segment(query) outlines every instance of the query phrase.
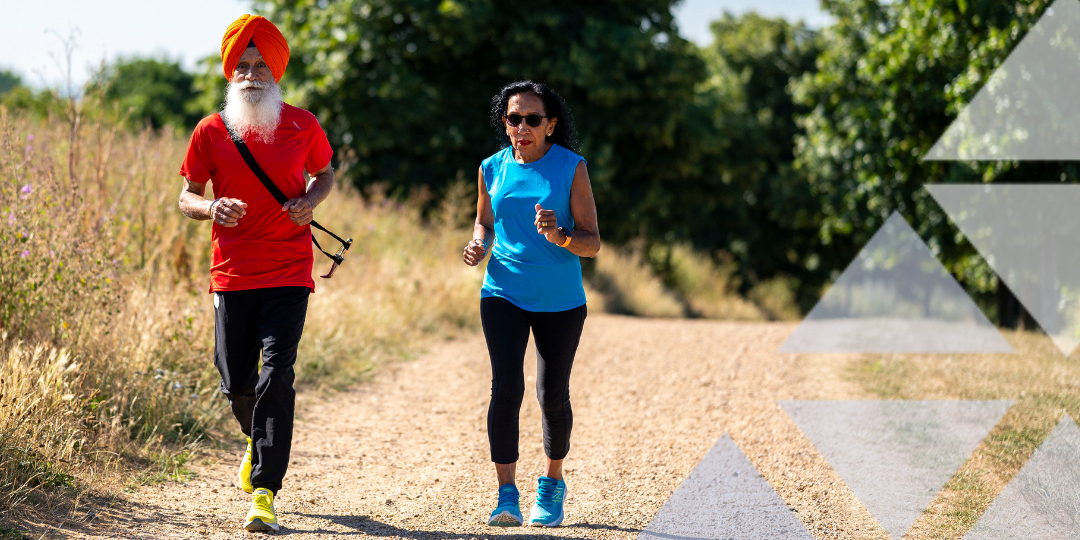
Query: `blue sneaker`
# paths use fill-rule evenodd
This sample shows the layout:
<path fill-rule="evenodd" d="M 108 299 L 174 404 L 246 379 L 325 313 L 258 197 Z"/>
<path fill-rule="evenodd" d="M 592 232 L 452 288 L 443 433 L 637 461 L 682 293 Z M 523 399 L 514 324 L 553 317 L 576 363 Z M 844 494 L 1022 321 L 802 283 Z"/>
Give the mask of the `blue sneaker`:
<path fill-rule="evenodd" d="M 567 487 L 564 481 L 548 477 L 540 476 L 536 501 L 531 510 L 529 524 L 535 527 L 554 527 L 560 525 L 564 518 L 563 504 L 567 493 Z"/>
<path fill-rule="evenodd" d="M 519 505 L 519 492 L 515 485 L 511 484 L 506 484 L 499 487 L 498 494 L 499 500 L 497 508 L 493 511 L 488 521 L 488 526 L 509 527 L 515 527 L 523 525 L 523 519 Z"/>

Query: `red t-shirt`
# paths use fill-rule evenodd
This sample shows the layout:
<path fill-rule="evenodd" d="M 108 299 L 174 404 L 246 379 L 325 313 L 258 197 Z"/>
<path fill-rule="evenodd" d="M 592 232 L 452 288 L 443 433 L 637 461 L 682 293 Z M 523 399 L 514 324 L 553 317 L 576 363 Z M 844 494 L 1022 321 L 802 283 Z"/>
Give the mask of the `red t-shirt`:
<path fill-rule="evenodd" d="M 306 286 L 314 290 L 312 275 L 313 254 L 310 226 L 297 226 L 247 165 L 231 140 L 218 113 L 202 119 L 194 131 L 179 173 L 193 182 L 204 183 L 211 180 L 214 196 L 238 199 L 248 204 L 246 213 L 232 229 L 212 224 L 211 292 L 243 290 L 283 286 Z M 245 141 L 256 161 L 284 194 L 291 199 L 307 193 L 304 171 L 319 171 L 328 165 L 332 156 L 332 149 L 318 121 L 310 112 L 285 104 L 272 144 L 268 145 L 252 139 Z"/>

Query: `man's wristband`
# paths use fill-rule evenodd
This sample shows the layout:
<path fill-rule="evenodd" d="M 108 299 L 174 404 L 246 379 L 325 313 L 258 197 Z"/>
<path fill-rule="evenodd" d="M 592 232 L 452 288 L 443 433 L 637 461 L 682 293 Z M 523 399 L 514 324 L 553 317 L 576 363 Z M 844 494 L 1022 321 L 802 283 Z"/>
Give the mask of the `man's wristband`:
<path fill-rule="evenodd" d="M 220 200 L 220 198 L 216 198 L 218 199 L 213 200 L 210 205 L 208 209 L 208 213 L 211 220 L 213 220 L 213 209 L 214 205 L 218 203 Z"/>

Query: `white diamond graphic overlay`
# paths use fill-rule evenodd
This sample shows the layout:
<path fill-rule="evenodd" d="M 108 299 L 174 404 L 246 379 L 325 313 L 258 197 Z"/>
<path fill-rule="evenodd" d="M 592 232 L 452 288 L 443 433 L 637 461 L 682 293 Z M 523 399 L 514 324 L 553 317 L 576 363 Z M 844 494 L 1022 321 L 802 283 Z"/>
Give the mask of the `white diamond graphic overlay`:
<path fill-rule="evenodd" d="M 1010 407 L 1010 401 L 779 401 L 781 406 L 892 538 L 900 539 Z"/>
<path fill-rule="evenodd" d="M 992 74 L 987 83 L 961 112 L 924 159 L 931 160 L 977 160 L 990 161 L 1013 160 L 1080 160 L 1080 93 L 1076 90 L 1080 82 L 1080 0 L 1056 0 L 1000 67 Z"/>
<path fill-rule="evenodd" d="M 783 353 L 1013 353 L 1012 348 L 899 213 L 894 213 L 868 243 L 779 349 Z"/>
<path fill-rule="evenodd" d="M 639 535 L 638 540 L 762 540 L 813 540 L 813 538 L 771 486 L 761 475 L 729 436 L 725 434 L 706 455 L 679 487 L 652 521 Z"/>
<path fill-rule="evenodd" d="M 1011 540 L 1019 538 L 1029 538 L 1043 540 L 1074 540 L 1080 537 L 1080 429 L 1072 419 L 1066 415 L 965 537 L 965 540 Z"/>
<path fill-rule="evenodd" d="M 936 184 L 925 187 L 958 227 L 1063 353 L 1067 355 L 1080 343 L 1080 251 L 1077 247 L 1080 230 L 1080 186 L 1061 184 L 1001 184 L 979 185 Z"/>

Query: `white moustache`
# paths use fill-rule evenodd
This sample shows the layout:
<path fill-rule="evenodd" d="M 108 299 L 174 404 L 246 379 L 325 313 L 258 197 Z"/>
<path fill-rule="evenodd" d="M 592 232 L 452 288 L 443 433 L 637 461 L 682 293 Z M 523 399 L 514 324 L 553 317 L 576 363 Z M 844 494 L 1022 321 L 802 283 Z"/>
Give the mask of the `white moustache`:
<path fill-rule="evenodd" d="M 243 80 L 238 83 L 233 84 L 235 87 L 242 90 L 250 88 L 261 89 L 269 87 L 269 84 L 263 81 L 253 80 Z"/>

